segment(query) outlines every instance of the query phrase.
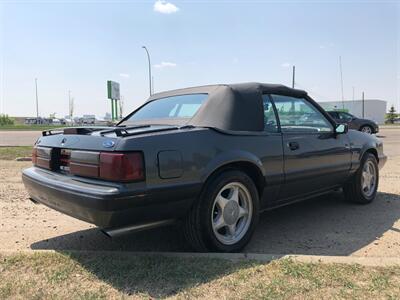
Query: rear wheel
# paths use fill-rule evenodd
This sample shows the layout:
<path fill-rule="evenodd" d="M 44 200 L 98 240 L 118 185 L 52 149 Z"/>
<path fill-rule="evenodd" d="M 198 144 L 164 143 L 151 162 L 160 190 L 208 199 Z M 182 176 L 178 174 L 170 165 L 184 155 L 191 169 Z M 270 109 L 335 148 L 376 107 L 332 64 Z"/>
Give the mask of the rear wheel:
<path fill-rule="evenodd" d="M 363 158 L 359 169 L 358 170 L 344 187 L 344 192 L 346 199 L 351 202 L 359 203 L 363 204 L 367 204 L 373 201 L 376 196 L 379 180 L 379 170 L 376 158 L 372 153 L 366 153 Z"/>
<path fill-rule="evenodd" d="M 360 130 L 360 131 L 368 134 L 372 134 L 373 132 L 373 131 L 372 127 L 368 125 L 365 125 L 361 127 Z"/>
<path fill-rule="evenodd" d="M 188 241 L 196 251 L 206 251 L 233 252 L 241 250 L 249 241 L 257 223 L 258 219 L 259 205 L 258 192 L 252 180 L 246 174 L 239 171 L 227 171 L 220 174 L 208 183 L 197 202 L 193 207 L 185 222 L 184 232 Z"/>

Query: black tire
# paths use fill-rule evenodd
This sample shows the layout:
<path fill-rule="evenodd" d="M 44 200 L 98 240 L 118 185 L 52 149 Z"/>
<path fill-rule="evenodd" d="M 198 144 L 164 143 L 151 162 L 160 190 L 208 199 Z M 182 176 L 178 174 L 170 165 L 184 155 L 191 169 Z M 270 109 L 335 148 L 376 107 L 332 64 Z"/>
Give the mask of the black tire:
<path fill-rule="evenodd" d="M 202 252 L 238 252 L 248 243 L 258 222 L 259 214 L 259 196 L 255 185 L 251 178 L 243 172 L 235 170 L 228 170 L 216 175 L 208 181 L 199 198 L 194 204 L 184 222 L 184 226 L 183 230 L 186 239 L 195 251 Z M 214 201 L 221 190 L 228 184 L 238 182 L 245 186 L 251 196 L 252 206 L 252 216 L 247 231 L 241 239 L 236 243 L 229 245 L 220 242 L 214 233 L 212 223 L 212 215 L 214 207 Z"/>
<path fill-rule="evenodd" d="M 363 157 L 359 168 L 355 174 L 351 178 L 344 186 L 343 189 L 344 194 L 347 201 L 360 204 L 369 204 L 375 199 L 379 182 L 379 170 L 377 160 L 375 156 L 370 153 L 366 153 Z M 362 176 L 363 170 L 365 165 L 371 163 L 372 163 L 375 169 L 376 175 L 376 182 L 371 195 L 367 195 L 363 192 L 362 183 Z"/>
<path fill-rule="evenodd" d="M 374 130 L 373 129 L 370 125 L 364 125 L 362 126 L 361 126 L 359 131 L 364 132 L 368 134 L 373 134 Z"/>

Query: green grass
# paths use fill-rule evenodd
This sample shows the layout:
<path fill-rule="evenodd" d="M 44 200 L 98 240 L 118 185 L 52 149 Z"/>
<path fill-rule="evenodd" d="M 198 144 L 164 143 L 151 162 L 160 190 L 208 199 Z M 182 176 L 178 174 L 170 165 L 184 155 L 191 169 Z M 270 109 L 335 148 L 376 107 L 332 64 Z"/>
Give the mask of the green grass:
<path fill-rule="evenodd" d="M 0 160 L 13 160 L 18 157 L 30 157 L 32 152 L 32 146 L 16 146 L 12 147 L 0 147 Z"/>
<path fill-rule="evenodd" d="M 64 252 L 55 254 L 43 253 L 6 255 L 0 255 L 0 299 L 126 299 L 145 299 L 162 298 L 185 299 L 301 299 L 358 299 L 397 298 L 400 294 L 400 267 L 363 267 L 359 265 L 300 263 L 287 259 L 266 263 L 251 261 L 234 262 L 226 260 L 199 258 L 178 258 L 154 256 L 137 256 L 121 252 L 110 254 L 82 254 Z"/>
<path fill-rule="evenodd" d="M 54 129 L 65 127 L 69 127 L 68 126 L 56 125 L 30 125 L 18 124 L 16 125 L 6 125 L 0 126 L 0 131 L 19 130 L 24 131 L 22 130 L 35 131 L 40 131 Z"/>

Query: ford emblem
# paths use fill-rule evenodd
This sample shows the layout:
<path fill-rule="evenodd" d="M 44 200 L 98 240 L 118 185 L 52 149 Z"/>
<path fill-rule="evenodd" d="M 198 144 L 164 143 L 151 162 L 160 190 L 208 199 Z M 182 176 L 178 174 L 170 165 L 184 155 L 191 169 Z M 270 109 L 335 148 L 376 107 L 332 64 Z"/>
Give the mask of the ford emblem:
<path fill-rule="evenodd" d="M 107 140 L 103 142 L 103 147 L 108 148 L 112 148 L 115 144 L 115 142 L 111 140 Z"/>

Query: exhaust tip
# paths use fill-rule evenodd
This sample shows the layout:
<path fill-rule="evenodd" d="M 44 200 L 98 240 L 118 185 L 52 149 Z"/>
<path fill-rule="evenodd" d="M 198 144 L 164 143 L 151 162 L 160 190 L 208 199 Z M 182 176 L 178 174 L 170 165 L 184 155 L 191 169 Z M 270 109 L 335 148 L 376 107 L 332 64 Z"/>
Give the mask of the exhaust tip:
<path fill-rule="evenodd" d="M 112 237 L 106 230 L 102 229 L 100 231 L 107 237 L 111 239 Z"/>
<path fill-rule="evenodd" d="M 36 205 L 39 205 L 40 203 L 32 198 L 29 198 L 30 201 Z"/>
<path fill-rule="evenodd" d="M 169 220 L 165 220 L 147 223 L 141 224 L 132 225 L 124 227 L 107 228 L 101 229 L 101 232 L 105 234 L 106 236 L 110 238 L 114 238 L 118 236 L 126 235 L 127 234 L 141 231 L 158 227 L 171 224 L 175 222 L 175 220 L 173 219 L 167 219 Z"/>

